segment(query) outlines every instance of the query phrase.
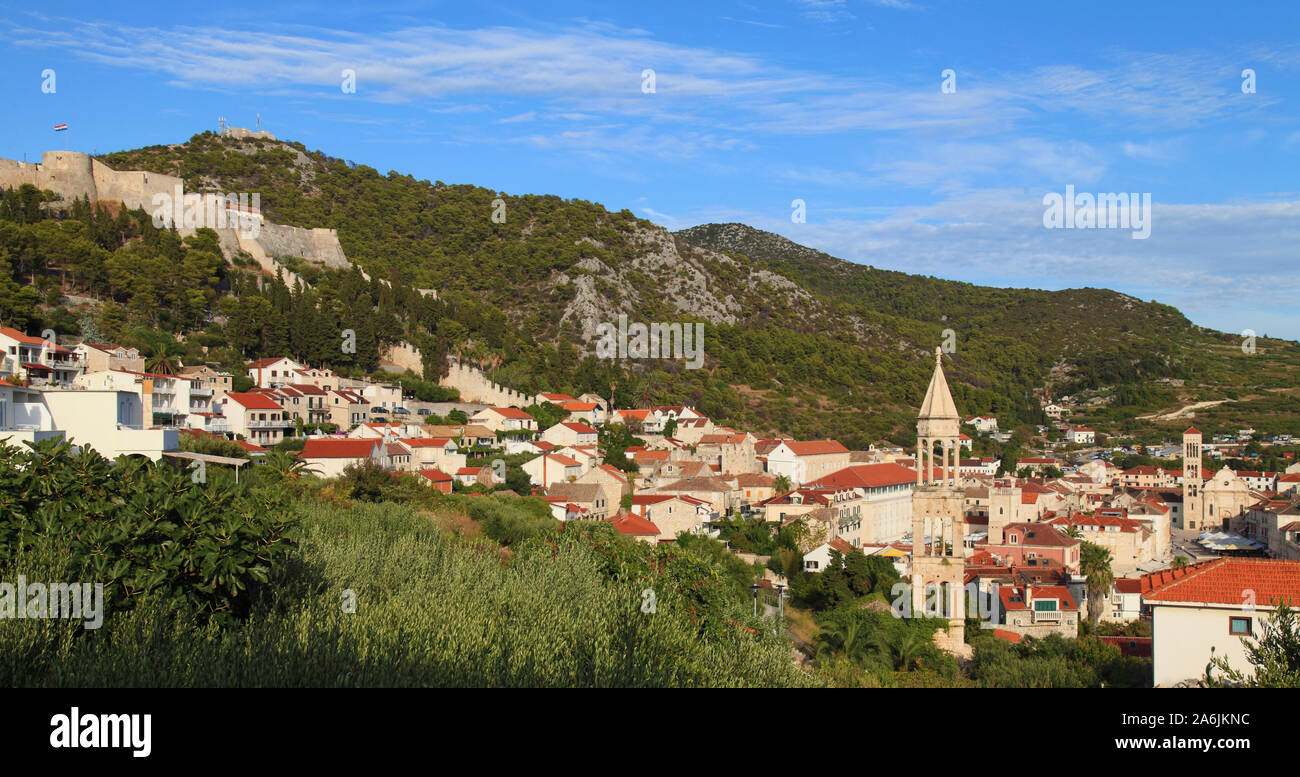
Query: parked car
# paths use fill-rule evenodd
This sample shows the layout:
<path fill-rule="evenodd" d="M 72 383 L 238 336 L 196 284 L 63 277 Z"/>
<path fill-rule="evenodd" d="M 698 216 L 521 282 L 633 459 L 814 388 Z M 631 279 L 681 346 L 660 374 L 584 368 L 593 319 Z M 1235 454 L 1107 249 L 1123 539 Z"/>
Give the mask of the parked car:
<path fill-rule="evenodd" d="M 426 408 L 421 408 L 417 410 L 417 415 L 426 416 L 430 415 L 430 410 Z"/>
<path fill-rule="evenodd" d="M 397 407 L 392 409 L 392 413 L 395 414 L 405 415 L 409 415 L 409 411 L 406 409 L 401 407 Z"/>

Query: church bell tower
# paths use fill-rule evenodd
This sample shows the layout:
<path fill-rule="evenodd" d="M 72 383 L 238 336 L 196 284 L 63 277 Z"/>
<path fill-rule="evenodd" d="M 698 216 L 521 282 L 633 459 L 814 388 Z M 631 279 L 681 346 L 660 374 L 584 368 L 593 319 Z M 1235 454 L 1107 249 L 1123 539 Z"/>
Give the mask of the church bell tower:
<path fill-rule="evenodd" d="M 914 616 L 942 617 L 948 620 L 948 632 L 935 634 L 937 645 L 948 652 L 969 655 L 969 649 L 964 640 L 966 600 L 964 586 L 965 547 L 964 495 L 958 476 L 960 448 L 960 418 L 948 386 L 942 365 L 942 348 L 936 348 L 934 371 L 917 419 L 917 481 L 912 500 L 912 611 Z"/>

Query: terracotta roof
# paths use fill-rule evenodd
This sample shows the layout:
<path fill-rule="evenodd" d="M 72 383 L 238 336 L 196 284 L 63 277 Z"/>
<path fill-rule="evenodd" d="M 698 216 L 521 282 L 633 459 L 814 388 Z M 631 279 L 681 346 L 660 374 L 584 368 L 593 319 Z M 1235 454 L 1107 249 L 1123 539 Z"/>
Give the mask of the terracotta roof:
<path fill-rule="evenodd" d="M 450 438 L 400 438 L 400 441 L 409 447 L 413 448 L 436 447 L 445 447 L 450 442 Z"/>
<path fill-rule="evenodd" d="M 799 442 L 793 441 L 785 441 L 785 445 L 796 455 L 800 456 L 819 455 L 841 453 L 848 453 L 848 449 L 836 440 L 829 440 L 803 441 Z"/>
<path fill-rule="evenodd" d="M 597 404 L 593 402 L 584 402 L 576 401 L 566 401 L 561 404 L 562 409 L 572 412 L 584 412 L 596 409 Z"/>
<path fill-rule="evenodd" d="M 669 494 L 637 494 L 632 497 L 631 503 L 634 505 L 650 505 L 657 504 L 679 498 L 675 495 Z"/>
<path fill-rule="evenodd" d="M 1189 427 L 1188 429 L 1184 431 L 1183 435 L 1199 435 L 1202 433 L 1193 427 Z"/>
<path fill-rule="evenodd" d="M 1187 567 L 1157 584 L 1154 577 L 1160 573 L 1144 576 L 1143 580 L 1152 579 L 1151 590 L 1143 595 L 1146 601 L 1211 603 L 1241 606 L 1248 592 L 1253 592 L 1258 608 L 1271 607 L 1277 600 L 1286 599 L 1293 603 L 1300 602 L 1300 561 L 1261 559 L 1229 558 L 1225 557 Z"/>
<path fill-rule="evenodd" d="M 1050 525 L 1041 523 L 1013 523 L 1007 525 L 1004 531 L 1017 530 L 1023 530 L 1025 534 L 1020 546 L 1043 546 L 1066 547 L 1081 543 L 1076 539 L 1072 538 Z"/>
<path fill-rule="evenodd" d="M 282 407 L 265 395 L 250 393 L 227 393 L 227 398 L 234 401 L 247 409 L 262 410 L 272 410 L 283 411 Z"/>
<path fill-rule="evenodd" d="M 656 450 L 654 451 L 640 451 L 635 453 L 634 458 L 637 462 L 645 461 L 647 463 L 655 461 L 668 461 L 669 451 L 665 450 Z"/>
<path fill-rule="evenodd" d="M 1029 587 L 1031 601 L 1037 601 L 1045 599 L 1059 599 L 1058 609 L 1062 611 L 1078 610 L 1078 606 L 1075 602 L 1068 588 L 1064 586 L 1046 586 L 1036 585 Z M 1004 610 L 1010 611 L 1019 610 L 1029 610 L 1030 606 L 1024 601 L 1024 587 L 1008 587 L 1004 586 L 998 589 Z"/>
<path fill-rule="evenodd" d="M 832 497 L 828 495 L 834 492 L 834 488 L 824 488 L 802 487 L 792 491 L 776 495 L 759 503 L 760 507 L 772 504 L 793 504 L 792 497 L 796 495 L 801 496 L 803 504 L 815 504 L 828 505 L 832 503 Z"/>
<path fill-rule="evenodd" d="M 1116 590 L 1123 594 L 1138 594 L 1142 593 L 1143 587 L 1143 582 L 1141 578 L 1117 578 L 1114 582 Z"/>
<path fill-rule="evenodd" d="M 446 482 L 452 480 L 452 477 L 446 473 L 436 468 L 429 468 L 418 471 L 420 475 L 433 482 Z"/>
<path fill-rule="evenodd" d="M 586 424 L 574 422 L 562 422 L 560 425 L 565 427 L 579 434 L 597 434 L 598 431 Z"/>
<path fill-rule="evenodd" d="M 516 408 L 508 407 L 487 408 L 505 418 L 518 419 L 530 419 L 533 417 L 523 411 Z"/>
<path fill-rule="evenodd" d="M 1164 470 L 1158 467 L 1147 465 L 1139 465 L 1123 471 L 1121 474 L 1130 475 L 1155 475 L 1160 473 Z"/>
<path fill-rule="evenodd" d="M 852 545 L 840 537 L 836 537 L 828 543 L 830 547 L 844 554 L 848 554 L 856 550 Z"/>
<path fill-rule="evenodd" d="M 658 527 L 651 521 L 628 511 L 621 510 L 610 519 L 616 530 L 622 534 L 636 536 L 657 536 L 661 533 Z"/>
<path fill-rule="evenodd" d="M 1118 527 L 1120 532 L 1139 532 L 1142 528 L 1141 522 L 1124 517 L 1104 515 L 1073 514 L 1067 517 L 1059 517 L 1046 522 L 1053 525 L 1086 527 L 1091 526 L 1106 527 L 1113 526 Z"/>
<path fill-rule="evenodd" d="M 254 369 L 268 366 L 277 362 L 287 360 L 292 362 L 292 360 L 287 357 L 266 357 L 264 358 L 256 359 L 248 364 L 248 369 Z"/>
<path fill-rule="evenodd" d="M 0 333 L 12 339 L 24 344 L 33 345 L 45 345 L 46 341 L 40 338 L 26 335 L 18 330 L 10 327 L 0 328 Z M 54 350 L 59 352 L 70 353 L 69 349 L 64 348 L 51 341 L 48 345 Z"/>
<path fill-rule="evenodd" d="M 380 443 L 378 439 L 307 439 L 300 454 L 301 458 L 368 458 Z"/>
<path fill-rule="evenodd" d="M 846 488 L 851 487 L 871 488 L 911 483 L 915 484 L 917 476 L 916 471 L 894 463 L 866 464 L 849 466 L 812 481 L 806 485 Z"/>

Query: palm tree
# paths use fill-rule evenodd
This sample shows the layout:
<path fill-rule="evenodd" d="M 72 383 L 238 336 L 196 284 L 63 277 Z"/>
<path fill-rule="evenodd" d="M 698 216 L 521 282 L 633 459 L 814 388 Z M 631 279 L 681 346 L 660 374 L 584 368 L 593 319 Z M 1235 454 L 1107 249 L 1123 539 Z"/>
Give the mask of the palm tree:
<path fill-rule="evenodd" d="M 280 477 L 286 479 L 297 479 L 302 474 L 320 474 L 318 470 L 308 465 L 306 461 L 291 453 L 281 450 L 271 450 L 262 460 L 263 465 L 268 467 Z"/>
<path fill-rule="evenodd" d="M 910 671 L 914 666 L 918 665 L 928 645 L 927 641 L 916 633 L 908 633 L 893 649 L 895 668 L 902 671 Z"/>
<path fill-rule="evenodd" d="M 789 477 L 784 474 L 780 474 L 774 477 L 773 485 L 774 493 L 778 495 L 788 493 L 791 489 L 792 484 Z"/>
<path fill-rule="evenodd" d="M 180 363 L 179 356 L 180 349 L 178 345 L 165 343 L 152 350 L 146 362 L 146 370 L 153 373 L 164 375 L 176 375 Z"/>
<path fill-rule="evenodd" d="M 1082 545 L 1081 570 L 1087 579 L 1087 589 L 1089 618 L 1091 625 L 1095 629 L 1101 613 L 1101 602 L 1104 597 L 1109 597 L 1114 583 L 1114 576 L 1111 566 L 1111 553 L 1107 548 L 1085 541 Z"/>
<path fill-rule="evenodd" d="M 841 652 L 846 658 L 853 659 L 863 653 L 865 649 L 871 647 L 871 641 L 864 642 L 860 633 L 860 621 L 856 618 L 849 618 L 846 624 L 843 619 L 830 622 L 823 626 L 819 634 L 823 647 L 833 652 Z"/>

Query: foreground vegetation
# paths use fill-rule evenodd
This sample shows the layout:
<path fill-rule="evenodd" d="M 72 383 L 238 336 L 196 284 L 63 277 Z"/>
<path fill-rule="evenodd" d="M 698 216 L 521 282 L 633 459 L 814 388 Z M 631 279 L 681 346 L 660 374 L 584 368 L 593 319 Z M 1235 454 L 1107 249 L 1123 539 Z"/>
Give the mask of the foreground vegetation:
<path fill-rule="evenodd" d="M 79 621 L 20 619 L 0 623 L 0 686 L 791 686 L 814 682 L 792 664 L 788 644 L 749 616 L 747 592 L 709 557 L 673 547 L 653 547 L 625 540 L 604 524 L 547 525 L 505 499 L 456 497 L 434 512 L 407 503 L 351 501 L 337 494 L 337 486 L 284 476 L 264 464 L 243 475 L 234 503 L 216 503 L 207 495 L 210 490 L 233 488 L 214 470 L 204 485 L 163 465 L 106 464 L 92 452 L 43 445 L 40 452 L 7 451 L 0 459 L 0 525 L 9 541 L 0 560 L 0 580 L 106 581 L 106 611 L 102 629 L 86 630 Z M 240 500 L 259 500 L 279 518 L 274 525 L 251 523 L 239 511 Z M 507 546 L 486 536 L 482 524 L 492 524 L 517 520 Z M 270 543 L 282 550 L 261 561 L 254 549 Z M 113 528 L 141 506 L 146 508 L 133 523 Z M 107 505 L 103 513 L 83 512 L 91 501 Z M 26 500 L 37 499 L 45 506 L 29 515 Z M 95 539 L 112 532 L 120 547 Z M 59 489 L 76 478 L 79 487 Z"/>

